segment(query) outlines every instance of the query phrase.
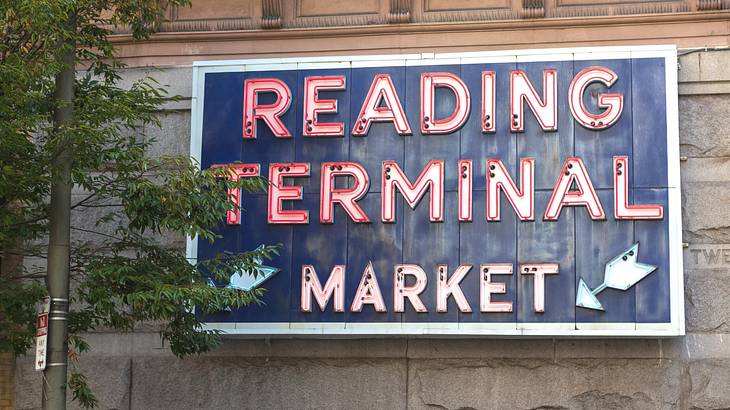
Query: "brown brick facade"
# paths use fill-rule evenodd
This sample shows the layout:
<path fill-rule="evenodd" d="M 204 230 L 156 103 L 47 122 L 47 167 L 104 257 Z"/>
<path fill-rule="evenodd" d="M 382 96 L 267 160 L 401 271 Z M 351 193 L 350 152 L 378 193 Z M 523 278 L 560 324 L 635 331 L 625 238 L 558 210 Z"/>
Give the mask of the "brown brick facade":
<path fill-rule="evenodd" d="M 10 410 L 14 408 L 14 373 L 15 361 L 13 353 L 0 353 L 0 410 Z"/>

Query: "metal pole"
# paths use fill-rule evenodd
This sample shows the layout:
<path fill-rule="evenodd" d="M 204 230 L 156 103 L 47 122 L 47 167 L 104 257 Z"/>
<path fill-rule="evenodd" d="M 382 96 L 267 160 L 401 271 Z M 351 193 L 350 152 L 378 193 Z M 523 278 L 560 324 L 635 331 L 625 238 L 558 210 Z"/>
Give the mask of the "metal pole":
<path fill-rule="evenodd" d="M 72 189 L 71 172 L 72 153 L 70 143 L 62 140 L 56 149 L 52 163 L 52 180 L 50 206 L 47 285 L 51 301 L 48 336 L 47 363 L 43 378 L 42 401 L 43 409 L 66 409 L 67 359 L 68 352 L 67 333 L 67 323 L 69 291 L 71 193 Z M 66 49 L 62 57 L 63 69 L 57 76 L 55 94 L 56 108 L 54 114 L 54 130 L 59 131 L 71 123 L 73 115 L 75 72 L 75 44 L 73 40 L 66 39 L 63 45 Z M 68 29 L 73 35 L 76 26 L 75 15 L 72 11 L 68 18 Z"/>

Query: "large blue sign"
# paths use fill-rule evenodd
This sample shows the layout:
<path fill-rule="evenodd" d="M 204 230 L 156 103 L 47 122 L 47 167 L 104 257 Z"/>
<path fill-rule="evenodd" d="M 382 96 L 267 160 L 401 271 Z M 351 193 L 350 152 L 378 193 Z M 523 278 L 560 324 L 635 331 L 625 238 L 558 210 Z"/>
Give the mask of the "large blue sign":
<path fill-rule="evenodd" d="M 251 250 L 265 244 L 282 244 L 282 252 L 257 272 L 238 272 L 226 283 L 215 284 L 243 289 L 266 288 L 262 303 L 205 317 L 210 326 L 240 335 L 380 335 L 384 334 L 465 335 L 596 335 L 645 336 L 684 334 L 676 74 L 676 49 L 668 46 L 519 51 L 202 62 L 195 63 L 191 151 L 202 167 L 230 167 L 232 179 L 263 175 L 271 181 L 267 192 L 248 194 L 232 190 L 231 196 L 243 210 L 229 212 L 217 242 L 189 240 L 189 257 L 205 258 L 221 252 Z"/>

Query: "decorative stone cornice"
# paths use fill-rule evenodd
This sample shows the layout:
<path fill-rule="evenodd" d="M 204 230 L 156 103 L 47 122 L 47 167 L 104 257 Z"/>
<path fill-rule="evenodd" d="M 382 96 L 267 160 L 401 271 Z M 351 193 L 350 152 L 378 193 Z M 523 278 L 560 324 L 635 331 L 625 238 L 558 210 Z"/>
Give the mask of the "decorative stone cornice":
<path fill-rule="evenodd" d="M 457 22 L 491 23 L 496 22 L 514 22 L 522 20 L 576 18 L 591 18 L 625 16 L 641 16 L 647 18 L 684 13 L 718 12 L 730 8 L 730 0 L 551 0 L 484 0 L 477 2 L 442 0 L 341 0 L 335 1 L 305 0 L 193 0 L 191 9 L 174 7 L 167 14 L 167 20 L 158 27 L 160 32 L 191 32 L 292 29 L 312 29 L 330 27 L 352 28 L 386 24 L 405 25 L 426 23 L 435 24 Z M 115 31 L 120 34 L 128 34 L 128 28 L 118 27 Z"/>
<path fill-rule="evenodd" d="M 388 22 L 392 24 L 401 24 L 410 22 L 411 18 L 411 0 L 390 0 L 390 8 L 388 16 Z"/>
<path fill-rule="evenodd" d="M 522 0 L 521 18 L 528 19 L 541 18 L 545 16 L 545 7 L 544 0 Z"/>
<path fill-rule="evenodd" d="M 722 0 L 698 0 L 698 10 L 702 11 L 719 10 L 726 8 L 726 3 Z"/>
<path fill-rule="evenodd" d="M 262 0 L 262 11 L 261 28 L 266 29 L 278 29 L 282 27 L 282 0 Z"/>
<path fill-rule="evenodd" d="M 653 16 L 642 15 L 601 16 L 589 18 L 580 17 L 560 18 L 548 18 L 532 21 L 515 20 L 501 21 L 477 22 L 415 23 L 397 26 L 387 25 L 374 25 L 366 26 L 305 28 L 276 31 L 247 30 L 225 31 L 161 32 L 154 34 L 148 42 L 162 42 L 192 40 L 196 41 L 209 40 L 215 41 L 240 39 L 307 38 L 316 38 L 355 35 L 394 35 L 426 33 L 479 31 L 542 29 L 555 29 L 578 28 L 586 30 L 592 28 L 633 25 L 653 25 L 669 23 L 683 23 L 700 24 L 704 22 L 730 22 L 730 11 L 723 10 L 700 13 L 676 13 Z M 112 42 L 119 44 L 135 42 L 129 35 L 125 34 L 111 35 Z"/>
<path fill-rule="evenodd" d="M 510 19 L 482 21 L 413 22 L 414 13 L 411 9 L 411 22 L 394 24 L 385 21 L 390 4 L 381 3 L 388 0 L 371 0 L 359 15 L 342 16 L 353 21 L 372 16 L 373 5 L 386 7 L 380 23 L 329 27 L 303 27 L 317 22 L 320 17 L 302 16 L 300 26 L 283 24 L 281 29 L 244 29 L 222 30 L 211 28 L 205 31 L 176 32 L 170 31 L 159 32 L 145 42 L 135 41 L 127 34 L 113 35 L 112 41 L 118 49 L 119 58 L 130 66 L 189 64 L 193 61 L 209 59 L 266 58 L 277 56 L 379 54 L 539 48 L 573 47 L 623 44 L 675 44 L 681 48 L 730 45 L 730 10 L 721 10 L 655 14 L 563 17 L 552 17 L 547 8 L 541 17 L 539 3 L 526 4 L 529 13 L 498 9 L 484 12 L 515 13 Z M 254 17 L 244 19 L 252 25 L 260 25 L 261 20 Z M 285 10 L 281 20 L 291 19 Z M 584 0 L 553 0 L 563 2 Z M 439 10 L 433 13 L 449 13 Z"/>

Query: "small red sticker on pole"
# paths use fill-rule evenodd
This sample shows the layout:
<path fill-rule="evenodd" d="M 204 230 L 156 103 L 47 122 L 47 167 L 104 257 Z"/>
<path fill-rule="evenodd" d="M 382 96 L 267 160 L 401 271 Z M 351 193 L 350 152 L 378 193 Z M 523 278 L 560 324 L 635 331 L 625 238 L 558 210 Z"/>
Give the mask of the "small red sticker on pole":
<path fill-rule="evenodd" d="M 47 345 L 48 323 L 50 308 L 50 297 L 44 297 L 39 300 L 37 312 L 36 348 L 35 365 L 35 370 L 44 370 L 46 366 L 46 351 Z"/>

